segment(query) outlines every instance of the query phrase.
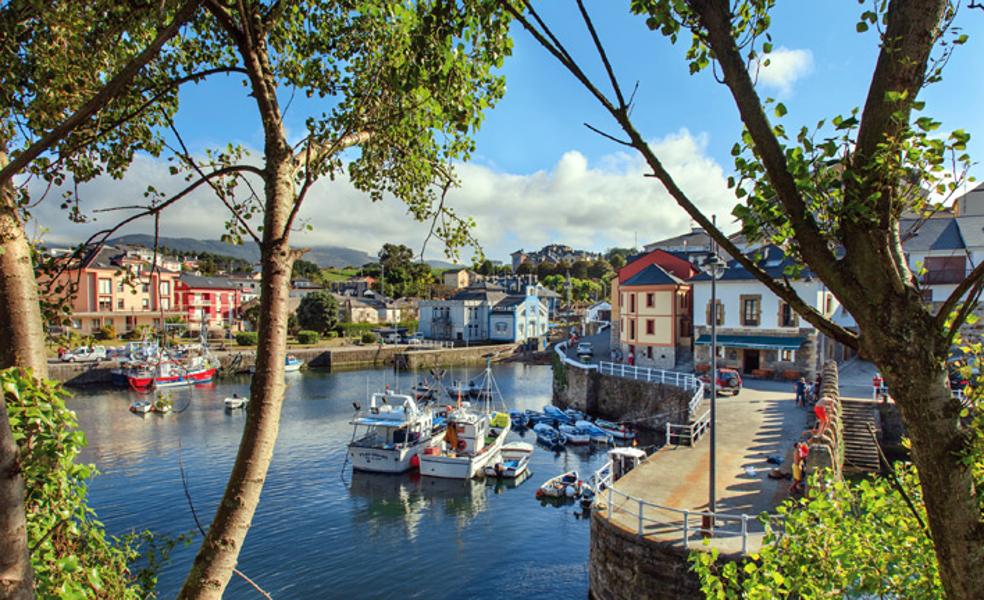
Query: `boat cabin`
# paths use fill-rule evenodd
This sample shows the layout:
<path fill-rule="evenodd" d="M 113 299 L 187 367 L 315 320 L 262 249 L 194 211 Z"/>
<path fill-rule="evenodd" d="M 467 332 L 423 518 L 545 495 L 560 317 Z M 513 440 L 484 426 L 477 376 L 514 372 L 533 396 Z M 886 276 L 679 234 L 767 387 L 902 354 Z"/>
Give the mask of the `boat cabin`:
<path fill-rule="evenodd" d="M 369 413 L 358 417 L 351 422 L 355 427 L 355 440 L 352 445 L 363 447 L 390 448 L 416 445 L 431 435 L 432 420 L 429 412 L 421 411 L 410 396 L 388 393 L 376 393 L 371 396 Z M 359 437 L 359 427 L 364 428 L 363 436 Z"/>
<path fill-rule="evenodd" d="M 618 481 L 619 479 L 641 463 L 647 456 L 645 452 L 639 448 L 627 447 L 610 449 L 608 453 L 612 466 L 612 482 Z"/>
<path fill-rule="evenodd" d="M 486 439 L 491 432 L 490 420 L 487 414 L 479 414 L 457 409 L 449 415 L 448 428 L 445 437 L 449 450 L 453 451 L 460 455 L 475 455 L 481 452 L 486 446 Z"/>

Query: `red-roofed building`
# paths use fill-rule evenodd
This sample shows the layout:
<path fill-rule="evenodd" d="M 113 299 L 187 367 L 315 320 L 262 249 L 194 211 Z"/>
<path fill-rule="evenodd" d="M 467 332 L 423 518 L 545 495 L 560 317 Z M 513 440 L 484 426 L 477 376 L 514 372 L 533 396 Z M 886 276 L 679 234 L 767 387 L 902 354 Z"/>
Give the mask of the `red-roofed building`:
<path fill-rule="evenodd" d="M 179 305 L 189 325 L 189 329 L 200 331 L 203 326 L 212 331 L 228 328 L 235 330 L 241 330 L 240 312 L 243 292 L 239 283 L 227 277 L 205 277 L 184 275 L 178 279 L 176 289 Z"/>

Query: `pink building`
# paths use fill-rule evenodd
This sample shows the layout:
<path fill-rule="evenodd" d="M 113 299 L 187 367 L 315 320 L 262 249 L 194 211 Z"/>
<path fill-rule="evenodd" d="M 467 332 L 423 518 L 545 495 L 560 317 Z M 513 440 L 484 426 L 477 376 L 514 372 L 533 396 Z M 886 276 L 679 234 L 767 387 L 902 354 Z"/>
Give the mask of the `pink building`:
<path fill-rule="evenodd" d="M 203 325 L 210 330 L 220 330 L 228 328 L 235 330 L 241 330 L 240 311 L 242 304 L 242 288 L 237 282 L 229 278 L 182 275 L 177 281 L 177 300 L 183 314 L 191 330 L 200 330 Z"/>

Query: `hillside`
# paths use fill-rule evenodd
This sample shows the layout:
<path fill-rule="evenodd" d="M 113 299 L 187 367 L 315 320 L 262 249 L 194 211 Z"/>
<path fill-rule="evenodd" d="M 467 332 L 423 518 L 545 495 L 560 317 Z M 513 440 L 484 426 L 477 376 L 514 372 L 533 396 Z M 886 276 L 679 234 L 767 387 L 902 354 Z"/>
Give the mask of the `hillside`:
<path fill-rule="evenodd" d="M 190 238 L 162 237 L 158 239 L 160 245 L 179 252 L 195 253 L 206 252 L 217 255 L 235 257 L 255 263 L 259 262 L 260 254 L 258 246 L 252 242 L 241 245 L 231 245 L 218 240 L 201 240 Z M 362 251 L 349 248 L 329 246 L 315 246 L 303 257 L 321 267 L 335 267 L 358 266 L 375 261 L 374 257 Z M 144 234 L 130 234 L 108 240 L 108 244 L 131 244 L 152 247 L 154 239 L 152 235 Z"/>

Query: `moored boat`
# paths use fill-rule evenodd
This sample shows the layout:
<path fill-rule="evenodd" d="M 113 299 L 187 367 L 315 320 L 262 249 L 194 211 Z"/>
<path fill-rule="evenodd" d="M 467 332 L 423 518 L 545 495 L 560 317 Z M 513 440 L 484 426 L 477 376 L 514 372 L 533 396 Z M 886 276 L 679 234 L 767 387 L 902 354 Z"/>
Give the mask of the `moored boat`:
<path fill-rule="evenodd" d="M 580 445 L 587 445 L 591 443 L 591 439 L 590 432 L 586 429 L 566 424 L 562 424 L 559 426 L 559 430 L 567 439 L 567 444 Z"/>
<path fill-rule="evenodd" d="M 354 470 L 387 473 L 403 473 L 421 464 L 421 452 L 434 447 L 444 436 L 443 426 L 435 427 L 433 415 L 430 410 L 421 409 L 411 396 L 388 392 L 371 394 L 369 412 L 357 415 L 351 423 L 354 427 L 353 440 L 348 446 L 348 453 Z M 364 429 L 360 436 L 360 428 Z"/>
<path fill-rule="evenodd" d="M 249 399 L 245 397 L 241 397 L 235 394 L 231 397 L 226 397 L 224 400 L 224 405 L 226 409 L 231 410 L 241 409 L 247 407 Z"/>
<path fill-rule="evenodd" d="M 147 414 L 153 410 L 153 402 L 146 400 L 139 400 L 130 404 L 129 408 L 130 412 L 138 414 Z"/>
<path fill-rule="evenodd" d="M 529 415 L 525 412 L 517 410 L 511 410 L 509 413 L 512 424 L 514 428 L 518 429 L 522 428 L 526 428 L 529 424 Z"/>
<path fill-rule="evenodd" d="M 570 424 L 574 422 L 569 415 L 557 407 L 550 405 L 545 405 L 543 411 L 544 414 L 555 421 L 559 424 Z"/>
<path fill-rule="evenodd" d="M 180 363 L 169 361 L 162 362 L 153 370 L 148 369 L 128 375 L 128 383 L 133 390 L 140 392 L 146 392 L 155 389 L 203 384 L 211 382 L 217 373 L 217 368 L 211 364 L 207 357 L 194 357 L 186 366 Z"/>
<path fill-rule="evenodd" d="M 597 419 L 594 424 L 604 431 L 610 434 L 617 440 L 631 440 L 635 438 L 635 433 L 623 424 L 616 423 L 600 419 Z"/>
<path fill-rule="evenodd" d="M 498 459 L 491 464 L 485 466 L 485 475 L 488 477 L 513 479 L 521 476 L 527 470 L 528 464 L 534 450 L 531 444 L 523 442 L 510 442 L 502 446 Z"/>
<path fill-rule="evenodd" d="M 581 493 L 583 483 L 579 478 L 577 471 L 572 470 L 557 476 L 549 480 L 540 486 L 536 493 L 536 497 L 561 498 L 577 498 Z"/>
<path fill-rule="evenodd" d="M 612 434 L 598 426 L 596 424 L 586 420 L 579 420 L 574 424 L 578 427 L 588 431 L 591 441 L 597 443 L 608 444 L 610 445 L 614 443 L 614 437 Z"/>
<path fill-rule="evenodd" d="M 566 443 L 566 436 L 546 423 L 538 423 L 532 428 L 537 437 L 537 441 L 551 448 L 563 448 Z"/>
<path fill-rule="evenodd" d="M 296 372 L 300 370 L 304 363 L 304 361 L 298 358 L 292 354 L 288 354 L 286 358 L 285 365 L 285 372 Z"/>

